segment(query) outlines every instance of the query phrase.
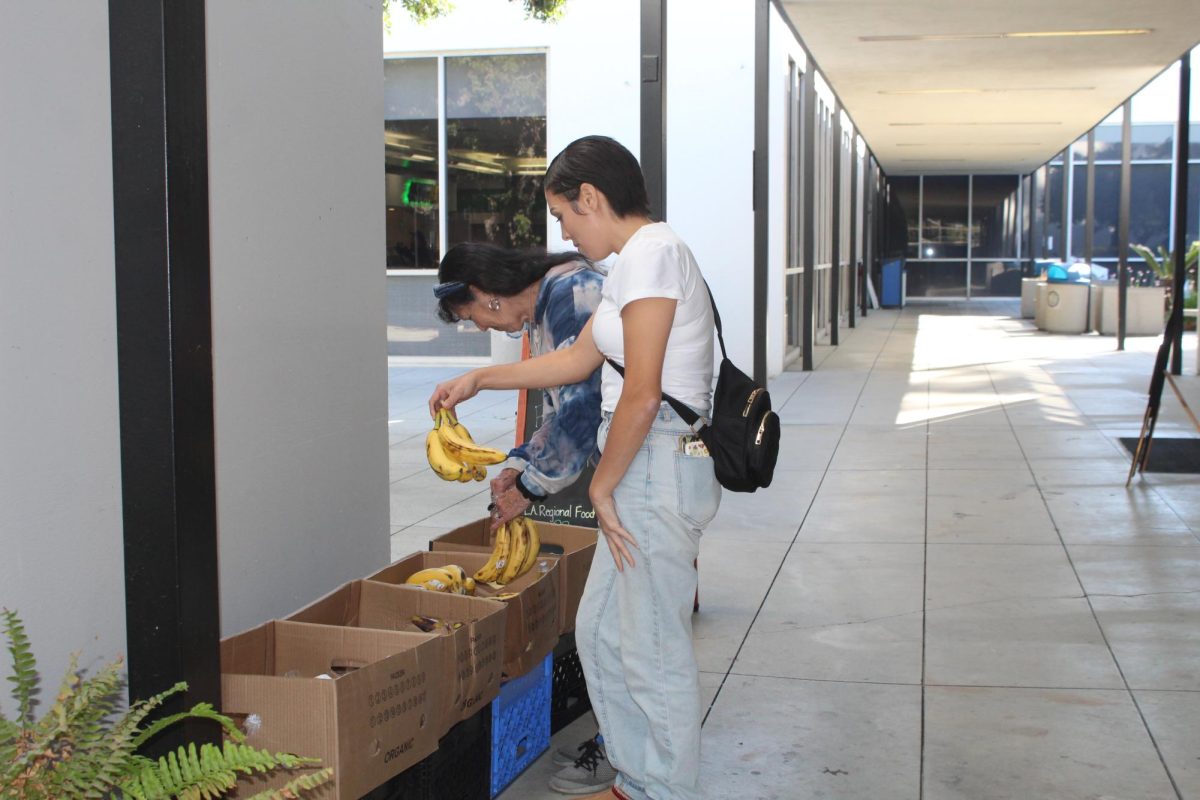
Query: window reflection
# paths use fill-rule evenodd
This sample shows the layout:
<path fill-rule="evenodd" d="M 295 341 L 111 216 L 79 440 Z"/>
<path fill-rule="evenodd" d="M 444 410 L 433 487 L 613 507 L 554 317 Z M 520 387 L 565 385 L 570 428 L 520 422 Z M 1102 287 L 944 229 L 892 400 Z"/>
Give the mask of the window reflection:
<path fill-rule="evenodd" d="M 970 266 L 971 297 L 1019 297 L 1021 285 L 1021 266 L 1018 260 L 1001 260 L 981 261 L 973 259 Z"/>
<path fill-rule="evenodd" d="M 438 214 L 437 60 L 432 58 L 385 61 L 385 191 L 387 208 L 386 223 L 386 263 L 388 268 L 436 268 L 439 259 Z"/>
<path fill-rule="evenodd" d="M 907 297 L 950 298 L 966 298 L 966 261 L 948 261 L 946 262 L 910 262 L 907 266 L 907 278 L 906 293 Z"/>
<path fill-rule="evenodd" d="M 924 180 L 923 196 L 922 243 L 920 257 L 925 258 L 964 258 L 967 254 L 968 232 L 968 176 L 926 176 Z"/>
<path fill-rule="evenodd" d="M 1018 178 L 1012 175 L 979 175 L 972 178 L 972 205 L 971 258 L 1016 258 L 1017 252 Z"/>
<path fill-rule="evenodd" d="M 546 167 L 545 57 L 539 54 L 446 58 L 447 177 L 447 234 L 449 246 L 466 241 L 486 241 L 507 247 L 531 247 L 545 244 L 546 212 L 541 183 Z"/>
<path fill-rule="evenodd" d="M 918 258 L 920 213 L 919 208 L 920 180 L 919 176 L 899 176 L 890 179 L 889 184 L 891 188 L 893 202 L 898 202 L 903 211 L 907 221 L 907 258 Z"/>

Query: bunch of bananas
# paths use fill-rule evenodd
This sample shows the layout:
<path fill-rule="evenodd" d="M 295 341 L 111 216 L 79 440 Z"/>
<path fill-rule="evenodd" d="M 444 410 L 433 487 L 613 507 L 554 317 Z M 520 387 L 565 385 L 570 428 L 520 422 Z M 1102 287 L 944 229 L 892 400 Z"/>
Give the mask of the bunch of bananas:
<path fill-rule="evenodd" d="M 463 627 L 465 623 L 458 621 L 453 621 L 443 620 L 439 618 L 420 615 L 412 615 L 410 618 L 411 623 L 420 630 L 426 633 L 439 632 L 451 633 Z"/>
<path fill-rule="evenodd" d="M 501 525 L 496 534 L 496 540 L 493 551 L 488 561 L 474 576 L 475 580 L 495 586 L 503 586 L 527 573 L 536 563 L 540 549 L 540 537 L 536 526 L 532 520 L 522 516 Z"/>
<path fill-rule="evenodd" d="M 446 481 L 468 482 L 472 480 L 483 481 L 487 476 L 486 466 L 500 463 L 507 459 L 507 453 L 475 443 L 466 427 L 461 424 L 449 410 L 440 408 L 435 417 L 433 427 L 426 438 L 426 449 L 427 459 L 433 471 Z"/>
<path fill-rule="evenodd" d="M 464 568 L 458 565 L 451 564 L 444 567 L 432 567 L 421 570 L 413 574 L 406 579 L 405 584 L 420 586 L 428 590 L 446 593 L 473 595 L 475 590 L 476 580 L 467 574 Z"/>

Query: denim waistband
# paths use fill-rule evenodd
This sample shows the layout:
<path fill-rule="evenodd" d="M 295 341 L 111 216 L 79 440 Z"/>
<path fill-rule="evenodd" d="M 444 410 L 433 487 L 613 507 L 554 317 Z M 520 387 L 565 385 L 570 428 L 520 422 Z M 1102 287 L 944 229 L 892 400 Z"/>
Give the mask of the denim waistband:
<path fill-rule="evenodd" d="M 690 426 L 665 400 L 660 406 L 651 427 L 651 431 L 664 429 L 671 431 L 688 430 Z M 696 428 L 706 425 L 710 420 L 704 415 L 697 411 L 699 418 L 696 423 Z M 606 411 L 601 411 L 602 422 L 611 422 L 614 412 Z"/>

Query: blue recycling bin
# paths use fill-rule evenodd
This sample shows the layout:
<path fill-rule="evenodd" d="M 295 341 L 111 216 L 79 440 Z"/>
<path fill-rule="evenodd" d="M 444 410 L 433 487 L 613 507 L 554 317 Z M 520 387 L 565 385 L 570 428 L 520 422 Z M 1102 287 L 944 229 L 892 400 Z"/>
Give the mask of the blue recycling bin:
<path fill-rule="evenodd" d="M 902 307 L 904 303 L 904 259 L 893 259 L 882 262 L 882 289 L 880 301 L 882 307 Z"/>

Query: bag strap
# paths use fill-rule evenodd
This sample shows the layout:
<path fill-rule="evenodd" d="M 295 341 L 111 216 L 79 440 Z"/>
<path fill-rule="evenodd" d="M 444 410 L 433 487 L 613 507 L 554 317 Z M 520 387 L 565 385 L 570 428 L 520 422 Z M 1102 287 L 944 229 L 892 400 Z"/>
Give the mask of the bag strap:
<path fill-rule="evenodd" d="M 704 280 L 705 286 L 709 296 L 713 312 L 715 326 L 722 354 L 724 360 L 728 360 L 725 343 L 724 344 L 721 319 L 711 289 L 708 285 L 706 280 Z"/>
<path fill-rule="evenodd" d="M 662 397 L 689 426 L 694 426 L 700 418 L 698 414 L 689 407 L 668 394 L 663 393 Z M 612 359 L 606 357 L 607 363 L 624 378 L 624 368 Z"/>
<path fill-rule="evenodd" d="M 693 426 L 700 418 L 698 414 L 685 404 L 664 392 L 661 396 L 689 426 Z M 722 326 L 721 321 L 713 295 L 707 281 L 702 278 L 709 297 L 714 317 L 715 326 L 722 353 L 723 359 L 727 359 L 726 348 L 723 338 Z M 624 378 L 624 368 L 611 358 L 606 357 L 606 362 Z"/>

